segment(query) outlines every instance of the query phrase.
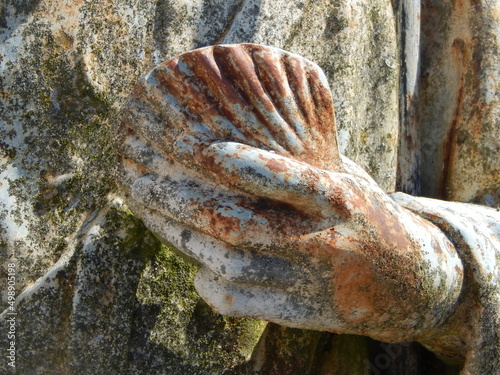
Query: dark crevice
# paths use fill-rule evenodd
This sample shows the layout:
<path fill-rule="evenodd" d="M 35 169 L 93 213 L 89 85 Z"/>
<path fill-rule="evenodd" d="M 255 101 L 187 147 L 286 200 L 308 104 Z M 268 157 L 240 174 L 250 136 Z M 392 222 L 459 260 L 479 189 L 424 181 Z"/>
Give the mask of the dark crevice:
<path fill-rule="evenodd" d="M 235 22 L 238 17 L 241 13 L 245 5 L 248 0 L 240 0 L 236 8 L 231 16 L 226 23 L 225 27 L 224 28 L 221 32 L 219 36 L 214 40 L 214 45 L 223 43 L 224 40 L 229 32 L 233 27 L 235 24 Z"/>

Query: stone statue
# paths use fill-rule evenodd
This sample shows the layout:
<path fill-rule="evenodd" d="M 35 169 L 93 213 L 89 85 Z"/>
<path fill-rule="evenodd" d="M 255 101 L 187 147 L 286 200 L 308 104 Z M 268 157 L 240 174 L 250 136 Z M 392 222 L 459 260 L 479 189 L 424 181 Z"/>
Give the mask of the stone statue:
<path fill-rule="evenodd" d="M 118 178 L 127 204 L 162 241 L 169 243 L 200 265 L 195 283 L 198 293 L 218 312 L 231 316 L 260 318 L 287 326 L 368 336 L 384 342 L 418 341 L 448 362 L 463 363 L 463 374 L 496 374 L 500 366 L 500 213 L 493 208 L 414 197 L 401 193 L 387 194 L 357 165 L 339 153 L 332 99 L 326 78 L 318 66 L 302 57 L 275 48 L 252 44 L 239 44 L 208 47 L 182 54 L 154 68 L 134 90 L 122 110 L 121 121 L 116 130 L 116 140 L 121 158 Z"/>

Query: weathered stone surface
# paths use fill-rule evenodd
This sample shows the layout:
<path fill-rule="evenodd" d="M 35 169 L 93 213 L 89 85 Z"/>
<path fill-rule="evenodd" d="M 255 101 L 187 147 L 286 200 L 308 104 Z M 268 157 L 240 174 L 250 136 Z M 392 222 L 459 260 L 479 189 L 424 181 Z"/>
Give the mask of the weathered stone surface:
<path fill-rule="evenodd" d="M 422 1 L 422 53 L 420 137 L 423 141 L 422 154 L 422 193 L 428 196 L 457 201 L 477 202 L 493 206 L 498 205 L 500 200 L 500 101 L 499 97 L 500 79 L 499 75 L 500 57 L 500 6 L 498 2 L 482 1 L 478 2 L 465 0 L 453 2 Z"/>
<path fill-rule="evenodd" d="M 152 70 L 138 85 L 122 110 L 122 124 L 117 129 L 117 149 L 121 156 L 118 176 L 126 203 L 163 242 L 171 244 L 201 264 L 195 283 L 198 292 L 214 308 L 225 315 L 256 317 L 289 326 L 342 333 L 363 334 L 386 341 L 412 341 L 424 337 L 449 314 L 462 287 L 462 264 L 449 241 L 434 227 L 403 210 L 384 194 L 370 177 L 338 153 L 332 100 L 326 81 L 319 67 L 300 57 L 279 49 L 252 44 L 239 44 L 202 48 L 175 57 Z"/>
<path fill-rule="evenodd" d="M 414 198 L 400 193 L 392 195 L 398 204 L 437 224 L 453 243 L 436 227 L 401 208 L 377 187 L 374 181 L 352 162 L 335 151 L 324 152 L 325 143 L 336 149 L 336 138 L 327 138 L 328 131 L 335 131 L 332 100 L 320 68 L 300 57 L 279 49 L 252 44 L 238 44 L 202 48 L 178 56 L 156 67 L 137 85 L 122 111 L 122 124 L 116 128 L 117 149 L 121 157 L 118 177 L 127 204 L 163 242 L 169 243 L 202 265 L 195 278 L 196 291 L 217 311 L 228 316 L 259 318 L 287 326 L 339 333 L 365 335 L 387 342 L 419 341 L 450 363 L 464 364 L 463 373 L 490 373 L 496 369 L 500 338 L 494 332 L 498 331 L 498 290 L 500 270 L 500 215 L 495 209 L 479 206 Z"/>
<path fill-rule="evenodd" d="M 368 171 L 384 190 L 391 191 L 395 188 L 399 124 L 399 98 L 398 79 L 400 73 L 399 54 L 399 39 L 396 28 L 396 16 L 390 2 L 378 1 L 330 1 L 322 0 L 308 3 L 283 48 L 299 54 L 317 63 L 324 71 L 330 82 L 334 102 L 341 152 Z"/>
<path fill-rule="evenodd" d="M 67 249 L 42 277 L 25 287 L 19 297 L 16 307 L 17 314 L 16 347 L 18 357 L 16 371 L 23 374 L 68 373 L 90 373 L 89 363 L 101 371 L 123 373 L 129 364 L 123 354 L 129 350 L 133 315 L 129 311 L 137 306 L 135 291 L 139 282 L 140 271 L 144 266 L 144 258 L 134 253 L 137 248 L 159 248 L 158 242 L 146 233 L 142 225 L 130 215 L 124 215 L 115 203 L 89 216 L 73 239 L 69 241 Z M 1 314 L 2 324 L 7 320 L 8 309 Z M 9 369 L 4 361 L 1 371 L 7 374 Z M 11 262 L 19 263 L 14 257 Z M 97 351 L 103 355 L 94 355 Z"/>
<path fill-rule="evenodd" d="M 464 282 L 461 294 L 453 313 L 444 325 L 436 330 L 434 339 L 424 338 L 421 342 L 446 360 L 452 362 L 461 361 L 461 356 L 456 350 L 462 348 L 466 352 L 464 365 L 461 374 L 482 374 L 497 373 L 500 366 L 500 294 L 498 289 L 500 284 L 500 212 L 496 209 L 463 203 L 440 201 L 427 198 L 416 198 L 400 193 L 391 195 L 398 203 L 434 223 L 447 234 L 457 250 L 464 265 Z"/>
<path fill-rule="evenodd" d="M 127 356 L 126 340 L 111 339 L 123 327 L 142 336 L 141 345 L 152 341 L 144 333 L 151 323 L 143 316 L 152 313 L 140 303 L 148 299 L 140 294 L 147 289 L 147 275 L 154 261 L 147 248 L 139 249 L 131 274 L 125 278 L 123 266 L 103 249 L 94 253 L 95 261 L 83 261 L 84 252 L 74 250 L 87 232 L 85 225 L 93 214 L 99 216 L 109 200 L 107 194 L 115 188 L 109 180 L 113 157 L 109 144 L 108 124 L 137 79 L 156 64 L 186 50 L 214 43 L 255 42 L 283 47 L 288 43 L 299 51 L 311 48 L 311 41 L 320 38 L 323 47 L 331 35 L 321 25 L 316 36 L 298 41 L 300 33 L 313 33 L 310 20 L 319 14 L 319 23 L 335 10 L 326 2 L 320 6 L 302 1 L 213 1 L 194 2 L 174 1 L 42 1 L 2 3 L 0 16 L 2 31 L 0 44 L 1 66 L 1 183 L 2 253 L 5 260 L 16 260 L 17 295 L 32 285 L 45 285 L 46 276 L 57 264 L 61 266 L 55 289 L 39 288 L 37 293 L 25 293 L 19 297 L 23 323 L 18 326 L 19 338 L 25 343 L 18 347 L 18 357 L 27 359 L 22 366 L 24 373 L 40 371 L 50 365 L 52 372 L 81 371 L 85 356 L 94 355 L 92 372 L 123 368 L 125 358 L 133 358 L 128 365 L 138 366 L 140 355 Z M 73 303 L 74 289 L 91 290 L 92 278 L 84 275 L 99 274 L 100 267 L 108 268 L 111 275 L 128 279 L 130 292 L 139 284 L 137 297 L 127 293 L 129 304 L 122 300 L 121 287 L 112 289 L 108 297 L 121 307 L 125 324 L 108 324 L 99 308 L 90 309 L 91 299 L 87 300 L 85 308 Z M 155 371 L 162 374 L 161 362 L 176 361 L 164 349 L 177 333 L 171 332 L 159 336 L 157 345 L 148 345 L 149 358 L 155 358 Z M 108 358 L 108 352 L 90 352 L 84 341 L 98 343 L 99 331 L 105 332 L 106 339 L 119 344 L 113 351 L 121 356 Z M 344 147 L 351 156 L 363 157 L 363 150 L 351 150 L 347 145 L 357 120 L 342 112 L 338 120 L 344 130 Z M 328 78 L 343 82 L 342 96 L 359 76 L 350 72 L 347 80 L 340 70 L 335 76 L 329 73 Z M 378 137 L 372 129 L 363 132 L 365 148 L 373 145 L 371 134 L 385 147 L 385 135 Z M 337 40 L 332 40 L 322 56 L 317 46 L 314 57 L 329 62 Z M 368 63 L 360 56 L 355 63 L 371 74 L 378 74 L 378 67 Z M 66 327 L 79 325 L 83 331 L 86 324 L 91 324 L 96 335 L 75 333 Z M 343 34 L 348 45 L 355 46 L 347 37 L 364 35 L 366 24 L 362 24 L 358 32 Z M 394 162 L 384 167 L 383 176 L 393 176 Z M 338 29 L 336 18 L 332 15 L 328 24 L 332 30 Z M 385 100 L 383 95 L 366 94 L 362 97 Z M 79 357 L 65 343 L 79 347 Z M 237 358 L 240 352 L 233 348 L 229 357 Z M 210 353 L 212 349 L 198 347 L 196 351 Z M 109 229 L 111 235 L 121 229 Z M 183 285 L 178 279 L 174 285 Z"/>
<path fill-rule="evenodd" d="M 88 223 L 108 210 L 109 194 L 115 189 L 108 176 L 114 162 L 107 125 L 130 92 L 132 86 L 147 70 L 177 54 L 194 48 L 216 43 L 256 42 L 288 49 L 312 59 L 325 69 L 336 106 L 341 149 L 368 170 L 386 190 L 393 190 L 395 175 L 395 148 L 398 143 L 398 112 L 399 38 L 396 34 L 395 16 L 389 1 L 293 1 L 249 0 L 229 1 L 209 0 L 188 2 L 179 0 L 149 1 L 120 0 L 94 1 L 41 0 L 9 1 L 0 3 L 0 220 L 0 251 L 3 260 L 16 260 L 17 294 L 34 285 L 45 285 L 45 274 L 61 269 L 55 289 L 45 287 L 19 297 L 23 323 L 17 327 L 20 339 L 26 337 L 18 353 L 19 366 L 25 357 L 23 373 L 43 373 L 45 366 L 50 365 L 50 373 L 85 373 L 79 366 L 92 355 L 93 365 L 87 372 L 118 372 L 126 357 L 131 368 L 138 365 L 143 352 L 129 356 L 125 344 L 110 338 L 121 349 L 120 356 L 109 357 L 110 351 L 88 352 L 77 337 L 89 338 L 89 333 L 80 333 L 71 340 L 81 348 L 78 360 L 66 345 L 68 328 L 74 316 L 81 332 L 90 321 L 97 338 L 102 330 L 107 336 L 125 337 L 117 328 L 132 329 L 139 346 L 148 345 L 148 356 L 156 361 L 150 373 L 167 373 L 161 363 L 185 363 L 166 349 L 167 343 L 178 333 L 167 333 L 153 343 L 147 335 L 155 321 L 150 317 L 163 308 L 143 306 L 150 298 L 139 293 L 134 297 L 129 292 L 111 289 L 124 314 L 134 315 L 134 319 L 115 313 L 115 323 L 109 325 L 100 308 L 83 310 L 90 315 L 81 317 L 78 304 L 73 305 L 72 289 L 91 290 L 89 275 L 103 267 L 133 289 L 146 290 L 157 262 L 150 245 L 137 245 L 137 258 L 118 255 L 114 247 L 92 253 L 98 259 L 84 261 L 84 251 L 76 250 L 79 241 L 87 236 Z M 112 219 L 108 232 L 121 238 L 126 224 L 114 225 Z M 477 28 L 477 46 L 490 34 L 486 28 Z M 182 276 L 177 277 L 176 285 L 186 285 L 177 292 L 192 297 Z M 241 356 L 241 351 L 233 347 L 225 364 Z M 497 27 L 498 21 L 491 17 L 484 25 Z M 441 172 L 438 167 L 426 180 L 431 181 Z M 4 266 L 0 275 L 2 286 L 7 277 Z M 498 72 L 491 63 L 493 79 L 496 83 Z M 164 267 L 177 267 L 166 257 Z M 155 300 L 166 302 L 159 290 Z M 123 246 L 123 254 L 128 254 L 130 243 Z M 185 372 L 204 373 L 198 368 L 189 370 Z M 197 349 L 210 354 L 211 347 Z M 433 127 L 441 129 L 441 122 L 435 121 Z M 478 173 L 486 170 L 477 163 Z M 428 54 L 440 54 L 434 48 Z M 498 45 L 490 38 L 492 48 Z M 442 101 L 447 95 L 436 95 Z M 108 221 L 99 224 L 107 228 Z"/>

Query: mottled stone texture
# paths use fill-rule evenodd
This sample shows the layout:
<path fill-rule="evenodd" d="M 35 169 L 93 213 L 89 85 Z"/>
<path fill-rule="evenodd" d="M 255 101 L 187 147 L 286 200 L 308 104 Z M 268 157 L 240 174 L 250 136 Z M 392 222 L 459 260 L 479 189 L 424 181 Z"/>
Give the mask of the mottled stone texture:
<path fill-rule="evenodd" d="M 399 120 L 398 98 L 400 35 L 396 32 L 398 4 L 385 1 L 223 0 L 187 1 L 169 0 L 155 1 L 121 0 L 95 1 L 7 0 L 0 3 L 0 249 L 3 265 L 15 261 L 18 299 L 17 360 L 18 374 L 163 374 L 252 373 L 336 373 L 335 365 L 315 367 L 306 363 L 326 361 L 339 364 L 347 374 L 378 373 L 419 374 L 444 371 L 428 352 L 412 347 L 390 352 L 366 339 L 284 330 L 271 326 L 262 337 L 263 322 L 222 318 L 206 307 L 193 292 L 192 269 L 159 244 L 113 195 L 115 188 L 110 178 L 114 160 L 108 126 L 136 80 L 158 63 L 189 49 L 216 43 L 255 42 L 285 48 L 317 62 L 326 72 L 334 98 L 341 150 L 368 170 L 386 190 L 394 189 Z M 442 176 L 443 160 L 459 160 L 444 178 L 449 186 L 466 187 L 461 194 L 448 194 L 450 198 L 491 202 L 495 160 L 495 136 L 482 141 L 480 128 L 496 127 L 498 108 L 498 61 L 498 5 L 494 2 L 425 2 L 423 10 L 425 45 L 422 54 L 422 134 L 426 156 L 423 160 L 427 195 L 438 195 L 437 177 Z M 456 138 L 456 151 L 444 155 L 442 144 Z M 300 344 L 293 356 L 285 348 L 291 340 Z M 4 266 L 0 278 L 3 291 L 8 276 Z M 7 373 L 7 361 L 1 358 L 0 372 Z M 462 121 L 451 121 L 458 110 Z M 469 149 L 475 163 L 467 163 Z M 461 176 L 476 185 L 461 183 Z M 455 129 L 452 138 L 447 136 L 449 129 Z M 245 362 L 255 346 L 250 362 Z M 7 307 L 4 293 L 2 309 Z"/>
<path fill-rule="evenodd" d="M 489 205 L 499 204 L 500 196 L 500 100 L 499 96 L 500 80 L 499 72 L 500 60 L 500 4 L 496 1 L 422 1 L 421 112 L 420 136 L 423 141 L 422 150 L 422 194 L 448 200 L 471 201 Z"/>

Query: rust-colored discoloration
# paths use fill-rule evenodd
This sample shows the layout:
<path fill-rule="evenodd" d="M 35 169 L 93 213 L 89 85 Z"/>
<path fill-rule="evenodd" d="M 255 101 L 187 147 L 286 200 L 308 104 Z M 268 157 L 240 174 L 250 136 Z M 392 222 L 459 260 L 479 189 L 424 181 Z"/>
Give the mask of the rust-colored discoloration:
<path fill-rule="evenodd" d="M 147 168 L 139 163 L 126 157 L 122 155 L 121 154 L 122 158 L 121 160 L 123 168 L 128 168 L 136 171 L 137 176 L 145 175 L 149 172 Z"/>
<path fill-rule="evenodd" d="M 498 115 L 498 54 L 497 47 L 498 4 L 494 2 L 480 5 L 478 1 L 464 1 L 457 2 L 423 2 L 422 41 L 422 65 L 423 77 L 420 94 L 422 100 L 421 121 L 425 126 L 421 127 L 421 139 L 430 147 L 422 149 L 423 159 L 423 195 L 431 196 L 454 201 L 479 202 L 489 205 L 498 203 L 498 172 L 499 160 L 498 143 L 499 135 L 497 123 Z"/>
<path fill-rule="evenodd" d="M 409 239 L 405 235 L 406 231 L 398 217 L 392 211 L 386 210 L 381 207 L 379 208 L 374 206 L 372 202 L 365 202 L 366 216 L 362 219 L 366 220 L 366 226 L 376 225 L 376 232 L 384 235 L 376 240 L 381 248 L 392 248 L 399 252 L 410 253 L 413 247 Z"/>
<path fill-rule="evenodd" d="M 134 89 L 122 116 L 131 127 L 140 128 L 145 117 L 154 117 L 165 124 L 165 128 L 156 130 L 151 126 L 137 131 L 153 143 L 165 140 L 172 143 L 157 146 L 169 149 L 180 135 L 191 135 L 199 139 L 210 140 L 229 140 L 273 150 L 285 156 L 292 157 L 318 167 L 334 171 L 342 171 L 337 143 L 333 103 L 329 87 L 319 67 L 304 58 L 275 48 L 251 44 L 240 44 L 208 47 L 182 54 L 162 64 L 150 72 L 149 76 Z M 130 119 L 138 120 L 135 124 Z"/>
<path fill-rule="evenodd" d="M 207 215 L 211 223 L 205 227 L 212 229 L 210 234 L 217 238 L 220 238 L 228 240 L 234 240 L 242 236 L 241 220 L 235 217 L 230 217 L 223 215 L 219 212 L 208 212 Z"/>
<path fill-rule="evenodd" d="M 227 314 L 246 305 L 263 303 L 254 314 L 265 319 L 268 311 L 277 322 L 294 322 L 306 328 L 361 334 L 388 340 L 414 340 L 438 319 L 426 313 L 453 298 L 458 281 L 448 272 L 456 264 L 449 249 L 440 249 L 444 242 L 428 223 L 402 210 L 355 164 L 340 156 L 337 144 L 332 98 L 325 77 L 316 65 L 298 56 L 271 47 L 243 44 L 208 47 L 180 55 L 155 68 L 133 93 L 123 113 L 122 126 L 116 139 L 122 160 L 121 183 L 127 189 L 133 206 L 151 227 L 202 264 L 201 278 L 217 275 L 210 283 L 196 284 L 199 292 L 206 288 L 206 298 Z M 267 293 L 276 293 L 277 306 L 270 306 Z M 186 242 L 184 232 L 193 233 L 193 239 Z M 241 299 L 246 285 L 253 290 Z M 214 292 L 208 285 L 213 282 L 220 283 Z M 255 298 L 250 303 L 247 298 L 254 290 Z"/>
<path fill-rule="evenodd" d="M 268 166 L 270 170 L 277 172 L 286 172 L 288 169 L 285 163 L 274 160 L 269 160 L 266 165 Z"/>
<path fill-rule="evenodd" d="M 429 300 L 418 283 L 415 268 L 421 262 L 421 257 L 415 253 L 418 249 L 414 246 L 401 251 L 394 246 L 388 246 L 378 241 L 381 236 L 374 227 L 366 240 L 360 240 L 360 235 L 346 237 L 330 230 L 307 237 L 305 244 L 311 258 L 319 259 L 321 263 L 331 270 L 331 275 L 327 286 L 322 290 L 322 294 L 330 296 L 332 303 L 332 310 L 350 324 L 350 333 L 363 335 L 371 332 L 378 327 L 384 327 L 377 335 L 389 337 L 394 337 L 397 331 L 397 322 L 405 320 L 417 310 L 429 308 Z M 412 304 L 406 304 L 405 301 L 412 301 Z M 411 335 L 410 330 L 406 332 Z"/>
<path fill-rule="evenodd" d="M 377 299 L 374 286 L 376 279 L 376 273 L 371 270 L 369 264 L 364 260 L 354 257 L 350 259 L 347 255 L 343 261 L 338 262 L 339 266 L 335 266 L 335 284 L 334 305 L 342 307 L 338 310 L 344 317 L 355 324 L 359 324 L 371 319 L 373 319 L 373 315 L 378 313 L 375 311 Z"/>
<path fill-rule="evenodd" d="M 448 199 L 448 192 L 450 181 L 453 177 L 452 175 L 456 166 L 454 166 L 457 157 L 458 135 L 461 121 L 463 121 L 462 116 L 462 110 L 464 103 L 464 96 L 465 74 L 464 70 L 466 62 L 467 48 L 466 43 L 461 38 L 457 38 L 453 41 L 452 48 L 452 53 L 456 60 L 456 63 L 460 72 L 460 79 L 455 108 L 446 139 L 443 146 L 443 168 L 439 186 L 439 193 L 438 197 L 442 199 Z"/>

